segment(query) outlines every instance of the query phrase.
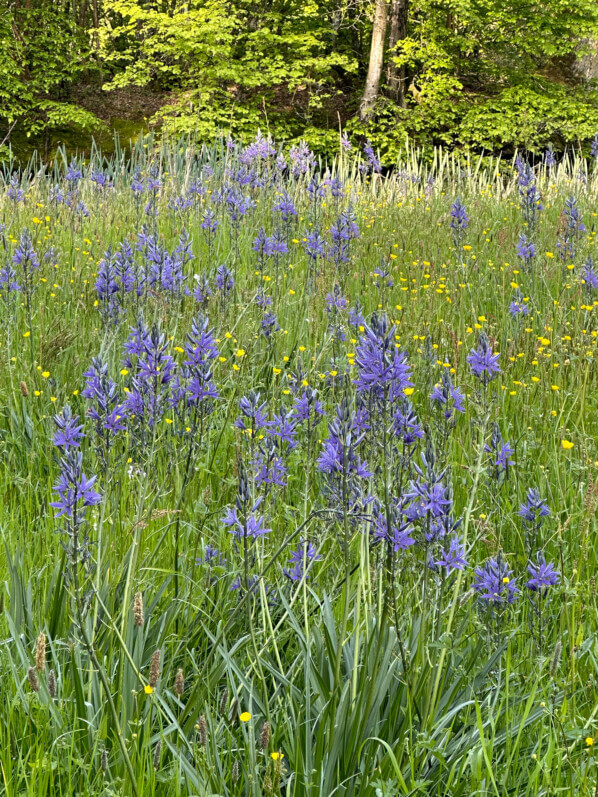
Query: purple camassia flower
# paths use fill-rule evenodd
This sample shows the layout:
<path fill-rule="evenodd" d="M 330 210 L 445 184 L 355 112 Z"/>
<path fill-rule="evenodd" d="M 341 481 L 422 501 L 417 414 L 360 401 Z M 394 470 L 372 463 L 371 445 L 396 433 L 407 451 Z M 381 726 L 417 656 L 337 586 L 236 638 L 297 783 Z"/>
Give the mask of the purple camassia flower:
<path fill-rule="evenodd" d="M 130 241 L 124 240 L 114 258 L 115 273 L 120 282 L 125 293 L 131 293 L 135 288 L 136 279 L 135 266 L 135 255 L 132 247 Z"/>
<path fill-rule="evenodd" d="M 509 308 L 509 312 L 513 318 L 517 318 L 520 315 L 524 317 L 530 315 L 530 309 L 529 304 L 523 302 L 516 299 L 510 303 Z"/>
<path fill-rule="evenodd" d="M 193 242 L 189 234 L 186 230 L 182 230 L 180 233 L 177 245 L 174 250 L 173 254 L 173 258 L 179 261 L 182 267 L 189 263 L 195 257 L 192 250 Z"/>
<path fill-rule="evenodd" d="M 327 253 L 325 240 L 317 229 L 312 232 L 306 233 L 304 237 L 305 238 L 304 245 L 307 254 L 312 261 L 316 261 L 318 257 L 326 257 Z"/>
<path fill-rule="evenodd" d="M 230 587 L 232 591 L 244 591 L 245 587 L 244 580 L 243 581 L 239 575 L 233 581 Z M 248 593 L 254 592 L 260 579 L 258 575 L 253 575 L 248 579 L 247 590 Z M 266 592 L 270 591 L 266 585 Z"/>
<path fill-rule="evenodd" d="M 271 257 L 277 255 L 283 255 L 288 253 L 288 248 L 286 243 L 282 237 L 280 232 L 276 231 L 273 235 L 269 236 L 266 240 L 264 250 L 264 256 Z"/>
<path fill-rule="evenodd" d="M 498 361 L 501 354 L 494 354 L 487 336 L 483 331 L 480 335 L 477 349 L 472 349 L 470 353 L 467 357 L 467 361 L 473 374 L 486 386 L 501 371 Z"/>
<path fill-rule="evenodd" d="M 9 263 L 0 270 L 0 293 L 4 293 L 8 294 L 22 290 L 22 288 L 16 280 L 17 276 L 16 272 L 10 263 Z"/>
<path fill-rule="evenodd" d="M 344 151 L 351 151 L 353 147 L 351 142 L 350 141 L 346 132 L 344 132 L 341 138 L 341 146 Z"/>
<path fill-rule="evenodd" d="M 150 332 L 140 318 L 137 328 L 133 328 L 125 347 L 128 356 L 124 359 L 125 366 L 135 369 L 128 394 L 123 406 L 126 414 L 136 416 L 138 426 L 145 424 L 151 429 L 161 418 L 171 396 L 170 384 L 174 378 L 176 365 L 172 357 L 166 353 L 169 345 L 164 334 L 155 326 Z"/>
<path fill-rule="evenodd" d="M 388 264 L 383 259 L 381 266 L 377 267 L 373 272 L 374 280 L 374 286 L 381 289 L 394 287 L 394 280 L 391 274 L 391 270 Z"/>
<path fill-rule="evenodd" d="M 546 150 L 544 156 L 544 162 L 547 168 L 550 168 L 556 165 L 557 161 L 551 144 Z"/>
<path fill-rule="evenodd" d="M 144 185 L 140 170 L 136 169 L 132 177 L 130 186 L 131 190 L 134 194 L 138 194 L 142 193 L 144 189 Z"/>
<path fill-rule="evenodd" d="M 266 236 L 263 226 L 258 232 L 258 236 L 254 239 L 252 247 L 253 251 L 257 252 L 262 257 L 270 257 L 279 254 L 284 254 L 288 253 L 288 248 L 284 240 L 276 233 L 271 236 Z"/>
<path fill-rule="evenodd" d="M 201 222 L 200 227 L 208 233 L 215 234 L 218 227 L 219 222 L 216 216 L 215 211 L 211 208 L 207 208 L 203 213 Z"/>
<path fill-rule="evenodd" d="M 21 267 L 27 276 L 35 269 L 39 268 L 39 260 L 37 254 L 34 249 L 32 243 L 32 236 L 28 229 L 24 229 L 21 234 L 19 243 L 13 255 L 12 260 L 13 264 Z"/>
<path fill-rule="evenodd" d="M 403 520 L 399 506 L 394 505 L 391 509 L 391 522 L 390 534 L 388 531 L 388 525 L 384 507 L 378 507 L 374 513 L 372 523 L 372 536 L 375 543 L 383 542 L 390 546 L 395 553 L 406 550 L 410 547 L 415 544 L 415 539 L 411 536 L 414 532 L 413 528 L 410 522 Z"/>
<path fill-rule="evenodd" d="M 264 310 L 272 306 L 273 300 L 271 296 L 267 295 L 263 289 L 260 289 L 256 294 L 255 301 L 258 307 Z"/>
<path fill-rule="evenodd" d="M 73 158 L 70 163 L 66 173 L 65 177 L 67 181 L 75 183 L 82 178 L 82 172 L 77 163 L 76 159 Z"/>
<path fill-rule="evenodd" d="M 525 233 L 521 233 L 518 241 L 517 250 L 517 254 L 524 262 L 526 266 L 529 266 L 532 262 L 537 250 L 535 244 L 527 237 Z"/>
<path fill-rule="evenodd" d="M 355 382 L 358 394 L 366 392 L 376 399 L 386 398 L 391 402 L 403 395 L 404 388 L 414 385 L 410 380 L 411 371 L 405 353 L 397 349 L 394 338 L 394 326 L 389 326 L 388 319 L 385 313 L 379 317 L 374 313 L 370 325 L 365 327 L 364 333 L 360 337 L 355 354 L 355 360 L 358 370 L 358 377 Z"/>
<path fill-rule="evenodd" d="M 588 290 L 598 290 L 598 272 L 597 272 L 592 258 L 589 255 L 583 267 L 582 276 L 583 283 Z"/>
<path fill-rule="evenodd" d="M 555 586 L 559 583 L 560 575 L 551 563 L 547 563 L 543 554 L 538 552 L 536 564 L 530 562 L 527 569 L 531 577 L 526 585 L 529 590 L 540 593 L 543 597 L 548 591 L 549 587 Z"/>
<path fill-rule="evenodd" d="M 540 201 L 541 195 L 537 187 L 534 173 L 530 165 L 526 161 L 525 163 L 519 154 L 515 160 L 515 167 L 517 171 L 517 180 L 521 206 L 524 218 L 532 230 L 535 227 L 538 213 L 543 207 Z"/>
<path fill-rule="evenodd" d="M 429 525 L 424 530 L 424 537 L 428 543 L 432 543 L 442 541 L 450 537 L 455 535 L 462 523 L 461 517 L 455 520 L 449 511 L 437 517 L 431 517 Z M 407 514 L 411 515 L 413 513 L 409 510 Z M 407 509 L 410 510 L 409 506 Z"/>
<path fill-rule="evenodd" d="M 272 443 L 261 446 L 252 463 L 254 470 L 256 486 L 260 487 L 264 485 L 273 485 L 281 487 L 285 487 L 287 483 L 288 468 L 279 454 L 275 444 Z"/>
<path fill-rule="evenodd" d="M 88 479 L 82 471 L 82 455 L 80 451 L 69 449 L 65 455 L 60 461 L 61 471 L 59 478 L 53 489 L 58 495 L 58 499 L 49 505 L 57 510 L 56 517 L 64 516 L 72 518 L 76 510 L 79 515 L 79 521 L 85 512 L 85 508 L 98 504 L 101 500 L 101 496 L 94 488 L 97 477 L 93 476 Z"/>
<path fill-rule="evenodd" d="M 236 224 L 255 206 L 255 202 L 249 197 L 239 193 L 237 189 L 230 187 L 225 196 L 226 207 L 232 222 Z"/>
<path fill-rule="evenodd" d="M 485 603 L 497 606 L 507 604 L 512 604 L 516 599 L 519 590 L 516 585 L 516 579 L 512 578 L 512 572 L 501 557 L 492 557 L 483 565 L 475 569 L 476 579 L 472 585 L 473 590 L 478 594 L 479 599 Z"/>
<path fill-rule="evenodd" d="M 492 463 L 497 479 L 500 474 L 504 473 L 514 464 L 510 458 L 514 451 L 509 442 L 505 442 L 502 437 L 498 424 L 494 423 L 493 430 L 490 442 L 483 447 L 485 451 L 493 455 L 494 458 Z"/>
<path fill-rule="evenodd" d="M 110 246 L 104 255 L 98 267 L 98 276 L 95 283 L 95 288 L 99 299 L 103 304 L 106 313 L 111 315 L 114 310 L 112 298 L 119 290 L 119 286 L 117 281 L 118 273 L 116 259 Z"/>
<path fill-rule="evenodd" d="M 294 412 L 292 411 L 285 413 L 282 411 L 278 414 L 274 414 L 269 431 L 270 435 L 279 439 L 280 443 L 286 443 L 290 451 L 296 448 L 297 442 L 295 438 L 298 419 Z"/>
<path fill-rule="evenodd" d="M 342 296 L 341 287 L 337 284 L 335 284 L 333 291 L 326 295 L 325 299 L 326 305 L 325 310 L 329 313 L 335 310 L 344 310 L 348 305 L 348 300 Z"/>
<path fill-rule="evenodd" d="M 586 227 L 582 220 L 581 214 L 577 200 L 574 196 L 570 196 L 565 201 L 564 215 L 565 219 L 565 228 L 557 243 L 557 247 L 563 260 L 572 259 L 575 255 L 576 244 L 579 240 L 582 234 L 586 231 Z"/>
<path fill-rule="evenodd" d="M 295 398 L 293 410 L 298 423 L 309 421 L 312 427 L 316 425 L 320 422 L 321 417 L 325 414 L 323 406 L 317 397 L 317 391 L 311 388 L 308 388 L 303 391 L 302 395 Z"/>
<path fill-rule="evenodd" d="M 264 336 L 269 339 L 273 333 L 279 331 L 280 327 L 276 314 L 272 312 L 266 312 L 263 317 L 260 323 L 261 331 Z"/>
<path fill-rule="evenodd" d="M 582 220 L 577 199 L 573 196 L 569 196 L 565 201 L 565 206 L 564 213 L 569 230 L 576 235 L 586 232 L 586 227 Z"/>
<path fill-rule="evenodd" d="M 211 362 L 220 354 L 214 339 L 213 329 L 210 329 L 208 319 L 198 315 L 193 321 L 191 331 L 188 335 L 185 350 L 186 358 L 183 363 L 185 374 L 187 378 L 185 393 L 188 405 L 193 406 L 204 405 L 209 400 L 214 400 L 219 397 L 219 393 L 213 381 Z"/>
<path fill-rule="evenodd" d="M 320 180 L 319 176 L 313 176 L 310 180 L 307 186 L 307 191 L 312 200 L 316 203 L 316 200 L 324 198 L 326 191 L 326 182 Z"/>
<path fill-rule="evenodd" d="M 262 160 L 266 160 L 270 157 L 276 154 L 276 149 L 271 140 L 264 138 L 259 130 L 255 139 L 246 147 L 242 151 L 239 155 L 239 161 L 244 164 L 250 164 Z"/>
<path fill-rule="evenodd" d="M 317 548 L 310 542 L 302 539 L 295 551 L 291 551 L 291 555 L 288 561 L 288 565 L 294 565 L 292 569 L 284 568 L 283 573 L 293 582 L 301 581 L 303 577 L 309 578 L 309 566 L 312 562 L 317 561 L 323 558 L 317 554 Z"/>
<path fill-rule="evenodd" d="M 226 559 L 215 546 L 206 545 L 203 558 L 196 559 L 196 564 L 201 564 L 218 565 L 222 566 L 226 565 Z"/>
<path fill-rule="evenodd" d="M 337 178 L 329 178 L 324 182 L 328 185 L 330 189 L 331 196 L 335 198 L 342 198 L 344 195 L 344 188 L 343 184 L 341 180 Z"/>
<path fill-rule="evenodd" d="M 409 508 L 409 516 L 413 519 L 425 517 L 428 513 L 433 517 L 440 517 L 446 514 L 452 505 L 452 500 L 449 495 L 447 487 L 439 481 L 434 482 L 418 480 L 410 481 L 409 489 L 404 498 L 412 502 Z"/>
<path fill-rule="evenodd" d="M 125 410 L 124 405 L 120 403 L 117 385 L 108 375 L 108 366 L 102 363 L 101 358 L 93 358 L 91 367 L 84 374 L 86 381 L 86 385 L 81 395 L 93 403 L 86 414 L 94 420 L 96 427 L 96 434 L 109 446 L 115 433 L 126 429 L 124 421 Z"/>
<path fill-rule="evenodd" d="M 78 423 L 79 417 L 73 415 L 69 405 L 65 405 L 62 413 L 55 415 L 53 420 L 57 428 L 53 438 L 53 444 L 57 447 L 65 450 L 75 447 L 79 447 L 81 440 L 86 436 L 83 432 L 83 425 Z"/>
<path fill-rule="evenodd" d="M 189 209 L 193 206 L 193 200 L 191 196 L 186 195 L 182 195 L 179 197 L 172 197 L 169 199 L 167 204 L 169 209 L 173 210 L 173 211 L 182 213 Z"/>
<path fill-rule="evenodd" d="M 419 439 L 423 439 L 424 433 L 411 403 L 405 398 L 399 400 L 399 405 L 393 415 L 393 432 L 403 443 L 407 447 L 414 445 Z"/>
<path fill-rule="evenodd" d="M 354 417 L 351 417 L 348 407 L 341 404 L 337 409 L 336 417 L 330 423 L 328 436 L 323 443 L 323 450 L 318 458 L 317 463 L 319 470 L 326 474 L 338 474 L 353 475 L 363 479 L 370 478 L 372 474 L 368 469 L 367 464 L 363 462 L 357 452 L 357 447 L 361 441 L 361 437 L 354 434 Z"/>
<path fill-rule="evenodd" d="M 450 539 L 448 548 L 442 548 L 440 555 L 433 563 L 435 568 L 445 568 L 447 576 L 453 570 L 462 570 L 469 564 L 465 556 L 465 551 L 461 538 L 454 534 Z"/>
<path fill-rule="evenodd" d="M 509 442 L 505 442 L 496 453 L 496 459 L 494 464 L 499 470 L 503 471 L 514 464 L 510 459 L 510 455 L 514 454 L 514 449 L 510 446 Z"/>
<path fill-rule="evenodd" d="M 349 254 L 350 242 L 359 237 L 360 232 L 351 207 L 341 212 L 340 216 L 334 221 L 330 228 L 330 233 L 333 243 L 331 253 L 335 261 L 340 263 L 349 261 Z"/>
<path fill-rule="evenodd" d="M 20 188 L 20 184 L 18 176 L 14 173 L 11 177 L 9 187 L 7 191 L 8 198 L 17 203 L 23 200 L 24 196 L 24 191 Z"/>
<path fill-rule="evenodd" d="M 203 273 L 200 275 L 195 275 L 195 277 L 197 284 L 193 294 L 195 300 L 198 304 L 205 305 L 208 301 L 212 294 L 212 291 L 210 286 L 208 277 Z"/>
<path fill-rule="evenodd" d="M 470 220 L 465 207 L 458 196 L 455 201 L 451 206 L 451 213 L 450 226 L 454 236 L 459 239 L 467 228 Z"/>
<path fill-rule="evenodd" d="M 358 299 L 355 300 L 355 305 L 349 309 L 348 317 L 348 321 L 350 325 L 358 328 L 366 326 L 366 322 L 365 318 L 362 313 L 361 305 Z"/>
<path fill-rule="evenodd" d="M 435 386 L 430 396 L 431 400 L 439 404 L 443 409 L 443 414 L 446 421 L 454 423 L 456 420 L 456 413 L 465 413 L 465 397 L 459 388 L 453 385 L 448 369 L 443 369 L 441 382 Z"/>
<path fill-rule="evenodd" d="M 378 173 L 381 171 L 381 163 L 380 161 L 374 152 L 373 147 L 370 141 L 368 141 L 364 144 L 363 151 L 366 159 L 367 165 L 373 172 Z"/>
<path fill-rule="evenodd" d="M 106 174 L 100 170 L 93 169 L 90 178 L 99 188 L 111 188 L 113 184 L 110 180 L 107 174 Z"/>
<path fill-rule="evenodd" d="M 218 266 L 215 281 L 216 288 L 225 294 L 231 291 L 234 286 L 234 279 L 232 274 L 225 264 Z"/>
<path fill-rule="evenodd" d="M 234 423 L 235 427 L 243 431 L 249 431 L 253 437 L 260 429 L 269 429 L 273 423 L 269 420 L 266 413 L 267 407 L 266 401 L 260 404 L 260 393 L 255 391 L 250 391 L 250 393 L 239 401 L 239 406 L 241 414 Z"/>
<path fill-rule="evenodd" d="M 541 523 L 543 518 L 551 514 L 550 509 L 545 499 L 541 498 L 538 488 L 529 488 L 527 494 L 526 501 L 520 505 L 519 515 L 527 525 L 533 525 L 537 523 Z"/>
<path fill-rule="evenodd" d="M 270 533 L 271 529 L 265 526 L 263 515 L 258 515 L 257 511 L 261 503 L 262 499 L 261 496 L 254 504 L 245 521 L 239 516 L 237 507 L 229 507 L 221 521 L 231 534 L 239 539 L 248 538 L 256 539 Z"/>
<path fill-rule="evenodd" d="M 294 177 L 298 177 L 311 171 L 316 164 L 316 159 L 305 141 L 300 141 L 299 144 L 292 146 L 289 151 L 289 158 L 291 162 L 291 172 Z"/>
<path fill-rule="evenodd" d="M 272 209 L 280 213 L 283 221 L 287 224 L 293 217 L 297 216 L 297 210 L 295 205 L 288 193 L 285 193 L 281 199 Z"/>

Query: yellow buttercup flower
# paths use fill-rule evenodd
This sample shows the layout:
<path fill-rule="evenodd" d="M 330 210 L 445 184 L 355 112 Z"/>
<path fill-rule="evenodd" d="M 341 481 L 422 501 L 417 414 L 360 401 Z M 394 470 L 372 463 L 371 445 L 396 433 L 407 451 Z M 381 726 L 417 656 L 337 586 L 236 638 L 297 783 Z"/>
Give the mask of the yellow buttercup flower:
<path fill-rule="evenodd" d="M 561 442 L 562 448 L 565 450 L 569 450 L 573 448 L 574 447 L 574 443 L 568 440 L 562 438 Z"/>
<path fill-rule="evenodd" d="M 248 712 L 247 711 L 240 714 L 240 721 L 246 723 L 250 721 L 252 715 Z"/>

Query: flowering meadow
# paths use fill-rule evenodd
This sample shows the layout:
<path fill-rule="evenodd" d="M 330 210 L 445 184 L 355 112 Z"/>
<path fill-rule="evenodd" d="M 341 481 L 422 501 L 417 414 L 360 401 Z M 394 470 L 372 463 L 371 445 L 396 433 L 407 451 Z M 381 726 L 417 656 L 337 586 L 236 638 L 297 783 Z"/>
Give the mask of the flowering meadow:
<path fill-rule="evenodd" d="M 249 146 L 223 139 L 203 149 L 142 140 L 110 159 L 57 157 L 53 165 L 4 171 L 0 200 L 0 531 L 0 793 L 8 795 L 377 795 L 594 795 L 598 787 L 598 657 L 596 588 L 598 483 L 598 173 L 593 162 L 572 158 L 461 161 L 438 150 L 430 162 L 411 151 L 386 175 L 374 151 L 343 138 L 336 162 L 320 164 L 305 145 L 284 149 L 259 135 Z"/>

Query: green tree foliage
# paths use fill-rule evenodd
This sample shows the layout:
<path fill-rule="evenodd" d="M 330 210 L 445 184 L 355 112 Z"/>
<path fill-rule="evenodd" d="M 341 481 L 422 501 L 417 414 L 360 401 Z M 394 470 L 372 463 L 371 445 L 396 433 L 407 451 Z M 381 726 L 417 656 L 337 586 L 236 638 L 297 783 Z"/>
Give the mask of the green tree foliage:
<path fill-rule="evenodd" d="M 0 3 L 0 142 L 16 128 L 21 130 L 28 136 L 35 135 L 51 127 L 56 128 L 71 126 L 84 130 L 92 130 L 100 121 L 92 114 L 71 101 L 71 87 L 93 68 L 87 32 L 76 22 L 69 0 L 36 0 L 28 2 Z"/>
<path fill-rule="evenodd" d="M 106 91 L 135 85 L 164 93 L 165 103 L 155 118 L 167 133 L 191 133 L 206 141 L 223 129 L 241 137 L 253 135 L 258 126 L 286 140 L 304 138 L 321 153 L 337 148 L 339 125 L 371 139 L 391 162 L 407 138 L 424 147 L 435 144 L 494 151 L 524 147 L 536 151 L 551 143 L 558 149 L 587 140 L 596 132 L 596 87 L 575 74 L 574 62 L 598 35 L 598 4 L 593 0 L 420 0 L 181 0 L 19 0 L 11 4 L 0 0 L 0 143 L 14 127 L 30 135 L 65 126 L 91 129 L 99 120 L 73 102 L 70 91 L 75 84 L 103 85 Z M 377 56 L 377 79 L 362 122 L 359 118 L 368 68 Z M 378 50 L 371 45 L 374 19 L 378 19 Z"/>
<path fill-rule="evenodd" d="M 116 71 L 107 88 L 132 84 L 142 86 L 154 83 L 176 89 L 175 100 L 159 113 L 172 131 L 195 132 L 202 138 L 210 138 L 224 128 L 236 133 L 253 133 L 257 124 L 270 125 L 278 135 L 298 136 L 306 126 L 321 123 L 328 102 L 341 95 L 340 83 L 344 74 L 356 74 L 359 64 L 340 35 L 344 9 L 331 13 L 328 2 L 303 2 L 299 0 L 277 0 L 260 4 L 245 0 L 233 4 L 219 0 L 165 3 L 134 0 L 106 0 L 100 34 L 102 58 Z"/>
<path fill-rule="evenodd" d="M 552 0 L 533 3 L 521 0 L 417 0 L 411 5 L 407 37 L 398 43 L 390 57 L 407 75 L 407 104 L 403 109 L 381 94 L 376 114 L 369 131 L 382 147 L 393 147 L 392 129 L 398 139 L 407 134 L 418 142 L 469 146 L 491 150 L 521 146 L 535 151 L 551 143 L 561 147 L 593 135 L 596 127 L 596 103 L 594 86 L 577 81 L 571 66 L 597 30 L 598 6 L 593 0 L 581 0 L 575 3 Z"/>

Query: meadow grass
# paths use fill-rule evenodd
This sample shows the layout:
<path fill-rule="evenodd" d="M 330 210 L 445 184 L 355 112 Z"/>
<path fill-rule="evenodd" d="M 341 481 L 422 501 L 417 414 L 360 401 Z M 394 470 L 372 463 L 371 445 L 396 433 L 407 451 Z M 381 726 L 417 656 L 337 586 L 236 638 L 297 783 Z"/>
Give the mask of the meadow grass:
<path fill-rule="evenodd" d="M 0 267 L 0 526 L 1 532 L 0 793 L 11 795 L 516 795 L 597 794 L 598 780 L 593 744 L 597 730 L 596 513 L 598 506 L 598 289 L 592 282 L 598 187 L 593 164 L 573 158 L 527 171 L 499 161 L 462 162 L 439 150 L 430 164 L 409 151 L 389 176 L 373 173 L 346 151 L 327 169 L 300 152 L 283 164 L 263 141 L 250 150 L 220 142 L 202 149 L 141 139 L 129 153 L 69 163 L 64 153 L 47 169 L 35 159 L 17 175 L 8 168 L 0 204 L 3 252 Z M 500 354 L 495 379 L 477 378 L 467 358 L 479 346 Z M 68 405 L 86 434 L 73 445 L 56 445 L 57 417 L 69 426 Z M 527 586 L 539 554 L 555 567 L 557 582 L 535 591 Z M 519 513 L 534 487 L 550 513 L 527 522 Z M 96 478 L 97 499 L 86 500 L 67 468 Z M 495 591 L 476 588 L 488 559 L 499 568 Z M 114 384 L 106 407 L 117 410 L 110 430 L 98 398 L 111 379 Z M 88 371 L 98 356 L 107 372 L 90 393 Z M 463 564 L 438 565 L 451 543 L 459 546 Z M 518 254 L 523 232 L 536 250 L 527 260 Z M 215 393 L 193 398 L 192 375 Z M 465 407 L 445 414 L 458 387 Z M 278 206 L 284 198 L 295 207 L 286 220 Z M 434 485 L 444 504 L 424 503 Z M 74 513 L 51 506 L 71 496 Z M 446 405 L 429 398 L 444 386 Z M 72 492 L 55 490 L 62 473 Z M 458 225 L 457 197 L 466 211 Z"/>

